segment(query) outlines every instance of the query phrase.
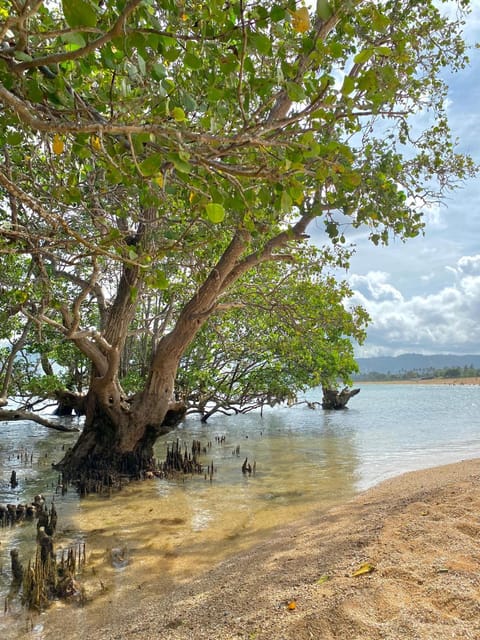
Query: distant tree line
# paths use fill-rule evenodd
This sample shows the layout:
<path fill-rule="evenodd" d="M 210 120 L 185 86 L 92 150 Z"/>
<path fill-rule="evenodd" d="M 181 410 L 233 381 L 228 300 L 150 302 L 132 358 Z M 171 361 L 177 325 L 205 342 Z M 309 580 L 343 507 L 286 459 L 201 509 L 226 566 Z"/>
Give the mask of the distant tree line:
<path fill-rule="evenodd" d="M 480 376 L 480 369 L 476 368 L 472 364 L 463 366 L 438 368 L 431 367 L 420 369 L 407 370 L 403 369 L 397 372 L 361 372 L 353 377 L 355 381 L 399 381 L 443 378 L 467 378 Z"/>

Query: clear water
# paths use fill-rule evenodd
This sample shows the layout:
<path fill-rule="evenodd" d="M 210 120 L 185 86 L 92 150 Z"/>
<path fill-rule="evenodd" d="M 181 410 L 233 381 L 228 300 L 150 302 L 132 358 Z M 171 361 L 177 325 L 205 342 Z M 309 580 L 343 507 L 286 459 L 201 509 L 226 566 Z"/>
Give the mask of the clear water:
<path fill-rule="evenodd" d="M 68 615 L 80 627 L 86 615 L 107 622 L 130 589 L 159 592 L 270 534 L 276 526 L 298 519 L 313 509 L 325 509 L 380 481 L 402 472 L 480 456 L 480 387 L 468 385 L 371 385 L 363 385 L 361 393 L 350 400 L 349 410 L 337 412 L 308 409 L 307 405 L 267 410 L 262 417 L 257 413 L 231 417 L 213 416 L 206 426 L 193 417 L 158 442 L 157 455 L 162 460 L 167 444 L 177 439 L 190 444 L 193 438 L 212 445 L 201 460 L 217 469 L 212 482 L 199 476 L 178 481 L 154 480 L 129 486 L 110 499 L 92 496 L 80 501 L 73 492 L 63 497 L 55 492 L 57 477 L 50 466 L 75 439 L 72 435 L 50 431 L 30 423 L 0 423 L 0 503 L 30 501 L 37 492 L 46 493 L 48 501 L 55 500 L 59 514 L 58 549 L 76 540 L 86 541 L 89 563 L 83 579 L 94 602 L 84 609 L 72 608 Z M 38 617 L 27 616 L 15 599 L 11 599 L 6 613 L 0 616 L 0 637 L 14 639 L 31 627 L 26 637 L 45 640 L 57 637 L 63 623 L 57 607 Z M 10 550 L 14 545 L 27 560 L 35 527 L 28 523 L 0 531 L 0 596 L 4 602 L 10 587 Z M 111 553 L 120 548 L 128 561 L 127 567 L 114 566 Z M 244 476 L 240 469 L 245 458 L 256 463 L 256 475 Z M 20 484 L 13 491 L 9 485 L 11 470 L 16 469 Z M 306 396 L 311 401 L 320 401 L 320 393 L 315 389 Z M 225 443 L 217 443 L 216 437 L 225 436 Z M 108 612 L 103 605 L 108 593 Z"/>

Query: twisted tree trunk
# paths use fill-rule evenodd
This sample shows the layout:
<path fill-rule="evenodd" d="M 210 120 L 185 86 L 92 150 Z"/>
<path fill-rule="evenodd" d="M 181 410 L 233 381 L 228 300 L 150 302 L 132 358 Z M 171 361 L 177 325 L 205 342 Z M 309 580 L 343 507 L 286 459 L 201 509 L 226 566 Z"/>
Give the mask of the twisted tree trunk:
<path fill-rule="evenodd" d="M 182 310 L 172 331 L 160 340 L 153 356 L 150 370 L 144 389 L 131 399 L 127 399 L 118 381 L 120 355 L 134 311 L 130 288 L 134 274 L 132 268 L 125 268 L 124 277 L 102 336 L 86 337 L 82 334 L 73 334 L 72 338 L 80 349 L 89 356 L 93 364 L 93 373 L 85 404 L 86 410 L 85 427 L 77 442 L 57 466 L 69 480 L 81 484 L 87 482 L 91 486 L 111 483 L 118 474 L 136 478 L 153 465 L 153 446 L 159 436 L 169 431 L 183 411 L 182 403 L 174 403 L 174 384 L 180 358 L 192 340 L 214 310 L 219 296 L 225 289 L 235 267 L 247 244 L 246 237 L 237 234 L 207 279 Z"/>

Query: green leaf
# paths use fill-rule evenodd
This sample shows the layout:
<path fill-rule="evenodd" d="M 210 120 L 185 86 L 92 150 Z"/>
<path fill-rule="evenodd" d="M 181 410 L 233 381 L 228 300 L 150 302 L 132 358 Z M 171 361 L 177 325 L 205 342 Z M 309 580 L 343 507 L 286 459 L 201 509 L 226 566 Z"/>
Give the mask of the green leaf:
<path fill-rule="evenodd" d="M 285 6 L 280 5 L 276 4 L 272 8 L 270 12 L 270 17 L 273 23 L 274 22 L 278 22 L 285 19 L 287 15 L 286 11 Z"/>
<path fill-rule="evenodd" d="M 138 55 L 137 57 L 138 67 L 139 71 L 142 76 L 145 76 L 146 74 L 146 65 L 145 61 L 141 55 Z"/>
<path fill-rule="evenodd" d="M 292 198 L 288 192 L 284 190 L 285 191 L 282 191 L 280 204 L 281 208 L 282 211 L 286 212 L 290 211 L 293 202 Z"/>
<path fill-rule="evenodd" d="M 333 10 L 328 0 L 317 0 L 317 15 L 323 20 L 328 20 L 333 14 Z"/>
<path fill-rule="evenodd" d="M 377 46 L 379 47 L 375 47 L 374 52 L 379 55 L 388 57 L 392 55 L 392 51 L 389 47 L 385 46 Z"/>
<path fill-rule="evenodd" d="M 187 154 L 183 153 L 167 153 L 167 159 L 172 162 L 176 170 L 180 172 L 186 174 L 190 173 L 192 167 L 187 161 Z"/>
<path fill-rule="evenodd" d="M 348 189 L 353 189 L 357 187 L 361 184 L 362 180 L 361 175 L 355 172 L 344 173 L 343 180 L 343 185 Z"/>
<path fill-rule="evenodd" d="M 208 219 L 215 224 L 220 223 L 224 220 L 225 216 L 225 211 L 224 206 L 218 203 L 208 203 L 205 207 Z"/>
<path fill-rule="evenodd" d="M 153 274 L 152 283 L 152 287 L 159 290 L 166 290 L 168 287 L 168 281 L 164 272 L 159 270 Z"/>
<path fill-rule="evenodd" d="M 288 96 L 292 101 L 297 102 L 304 100 L 306 98 L 306 94 L 302 86 L 294 82 L 287 82 L 286 87 Z"/>
<path fill-rule="evenodd" d="M 329 50 L 332 57 L 336 58 L 340 58 L 342 57 L 344 53 L 344 49 L 343 45 L 339 42 L 333 42 L 329 44 Z"/>
<path fill-rule="evenodd" d="M 366 48 L 359 52 L 354 58 L 355 65 L 356 64 L 361 64 L 367 62 L 373 56 L 374 50 L 371 48 Z"/>
<path fill-rule="evenodd" d="M 375 8 L 373 16 L 372 21 L 373 28 L 377 31 L 383 31 L 389 26 L 391 22 L 388 16 L 385 15 L 376 9 Z"/>
<path fill-rule="evenodd" d="M 138 289 L 139 288 L 131 286 L 133 287 L 130 287 L 130 299 L 133 304 L 137 299 L 138 295 Z"/>
<path fill-rule="evenodd" d="M 174 107 L 171 113 L 176 122 L 183 122 L 187 120 L 186 115 L 184 111 L 181 107 Z"/>
<path fill-rule="evenodd" d="M 249 33 L 249 41 L 256 50 L 262 54 L 267 55 L 271 53 L 272 47 L 270 39 L 265 35 L 261 33 L 255 32 Z"/>
<path fill-rule="evenodd" d="M 16 146 L 20 144 L 23 140 L 23 136 L 21 132 L 17 131 L 18 132 L 11 132 L 7 134 L 7 142 L 9 145 Z"/>
<path fill-rule="evenodd" d="M 183 92 L 180 97 L 183 106 L 187 112 L 191 112 L 197 110 L 198 106 L 193 96 L 186 92 Z"/>
<path fill-rule="evenodd" d="M 108 181 L 113 184 L 118 184 L 122 182 L 123 177 L 120 171 L 115 167 L 111 165 L 109 165 L 107 169 L 107 171 Z"/>
<path fill-rule="evenodd" d="M 180 50 L 174 47 L 170 47 L 170 48 L 165 49 L 163 53 L 163 57 L 169 62 L 174 62 L 180 55 Z"/>
<path fill-rule="evenodd" d="M 185 66 L 191 69 L 195 70 L 199 70 L 202 66 L 202 60 L 199 56 L 194 54 L 190 52 L 187 52 L 184 57 L 184 62 Z"/>
<path fill-rule="evenodd" d="M 164 155 L 160 153 L 156 153 L 141 162 L 139 166 L 143 176 L 149 177 L 158 173 L 165 159 Z"/>
<path fill-rule="evenodd" d="M 348 95 L 352 93 L 354 91 L 355 87 L 355 79 L 350 76 L 345 76 L 342 88 L 342 91 L 341 89 L 343 95 Z"/>
<path fill-rule="evenodd" d="M 329 237 L 332 239 L 336 238 L 338 235 L 338 227 L 336 223 L 332 222 L 328 222 L 325 226 L 326 231 Z"/>
<path fill-rule="evenodd" d="M 86 0 L 62 0 L 62 4 L 64 16 L 67 23 L 71 28 L 84 26 L 91 27 L 95 27 L 97 23 L 97 14 L 92 4 Z"/>
<path fill-rule="evenodd" d="M 162 64 L 158 63 L 154 63 L 152 67 L 151 72 L 152 72 L 152 76 L 157 80 L 161 80 L 165 78 L 167 74 L 167 72 L 165 68 Z"/>
<path fill-rule="evenodd" d="M 41 86 L 36 80 L 35 78 L 30 78 L 32 79 L 27 80 L 26 85 L 28 97 L 30 101 L 35 102 L 41 102 L 44 96 L 44 92 Z"/>
<path fill-rule="evenodd" d="M 207 94 L 208 100 L 212 102 L 216 102 L 224 98 L 225 94 L 225 93 L 224 89 L 217 87 L 211 87 L 207 90 Z"/>
<path fill-rule="evenodd" d="M 65 43 L 71 44 L 76 46 L 76 48 L 80 48 L 86 46 L 86 41 L 83 35 L 77 32 L 78 33 L 66 33 L 61 36 L 61 40 Z"/>
<path fill-rule="evenodd" d="M 33 59 L 32 56 L 22 51 L 15 51 L 15 55 L 14 53 L 16 59 L 22 61 L 30 61 Z"/>

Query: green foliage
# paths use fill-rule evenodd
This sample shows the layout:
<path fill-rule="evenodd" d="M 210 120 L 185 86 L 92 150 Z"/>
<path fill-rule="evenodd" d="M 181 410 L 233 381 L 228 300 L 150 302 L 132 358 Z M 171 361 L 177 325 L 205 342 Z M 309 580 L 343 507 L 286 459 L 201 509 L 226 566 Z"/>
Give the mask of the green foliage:
<path fill-rule="evenodd" d="M 131 365 L 125 375 L 120 380 L 122 387 L 128 394 L 136 392 L 142 388 L 145 382 L 145 378 L 141 374 L 141 370 Z"/>
<path fill-rule="evenodd" d="M 480 377 L 480 370 L 471 365 L 470 366 L 437 368 L 431 367 L 421 369 L 405 370 L 398 373 L 382 373 L 374 371 L 367 373 L 360 373 L 354 376 L 357 381 L 373 381 L 377 382 L 388 381 L 407 381 L 414 380 L 418 381 L 436 379 L 465 378 Z"/>
<path fill-rule="evenodd" d="M 253 353 L 263 354 L 244 378 L 251 393 L 282 398 L 306 385 L 347 377 L 354 369 L 349 340 L 363 337 L 365 317 L 359 310 L 344 311 L 342 303 L 349 291 L 324 275 L 324 253 L 306 255 L 306 235 L 313 220 L 324 230 L 324 245 L 344 246 L 348 227 L 365 229 L 374 244 L 387 243 L 392 235 L 405 240 L 421 232 L 423 207 L 437 200 L 476 170 L 471 160 L 456 153 L 446 117 L 443 69 L 461 70 L 468 62 L 461 32 L 465 1 L 459 2 L 459 18 L 447 18 L 435 1 L 318 0 L 316 10 L 268 0 L 254 3 L 186 0 L 182 2 L 55 0 L 0 12 L 0 149 L 0 254 L 5 265 L 0 276 L 0 336 L 17 340 L 27 321 L 36 326 L 28 336 L 29 348 L 66 368 L 65 379 L 78 388 L 85 384 L 87 360 L 98 374 L 114 363 L 117 349 L 122 355 L 119 373 L 129 390 L 146 380 L 162 336 L 176 332 L 178 358 L 209 318 L 224 305 L 234 305 L 198 338 L 211 363 L 217 346 L 223 363 L 244 363 L 245 354 L 232 338 L 236 325 Z M 218 389 L 222 365 L 200 374 L 201 349 L 194 344 L 187 357 L 193 364 L 185 388 Z M 292 265 L 279 283 L 280 268 L 267 269 L 268 262 Z M 348 257 L 339 252 L 338 266 L 348 265 Z M 260 344 L 253 332 L 262 327 Z"/>
<path fill-rule="evenodd" d="M 42 376 L 36 376 L 31 378 L 28 382 L 25 389 L 31 396 L 43 398 L 53 398 L 56 391 L 63 388 L 63 384 L 61 378 L 54 375 L 44 375 Z"/>
<path fill-rule="evenodd" d="M 260 272 L 243 280 L 235 292 L 235 298 L 225 304 L 225 310 L 206 325 L 181 361 L 176 388 L 189 405 L 189 410 L 208 415 L 215 411 L 247 411 L 263 405 L 294 401 L 299 392 L 311 387 L 322 385 L 334 387 L 351 382 L 350 375 L 358 369 L 353 356 L 352 340 L 362 343 L 367 317 L 360 308 L 346 310 L 344 303 L 351 293 L 345 283 L 337 283 L 332 277 L 322 276 L 320 268 L 312 266 L 312 254 L 307 252 L 303 261 L 294 266 L 279 264 L 264 266 Z M 238 299 L 245 299 L 245 304 L 237 303 Z"/>

